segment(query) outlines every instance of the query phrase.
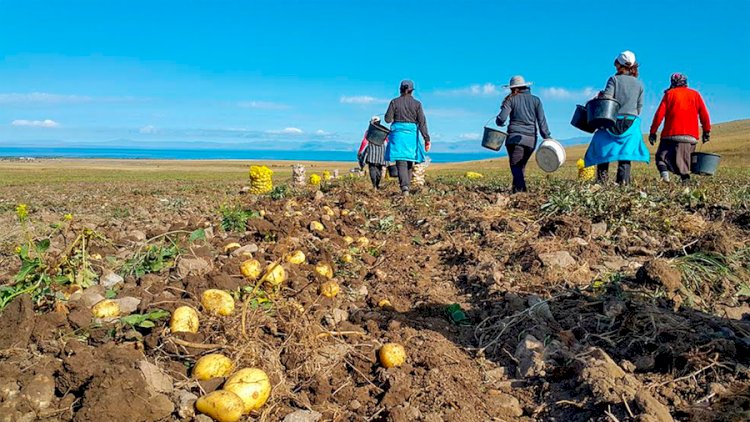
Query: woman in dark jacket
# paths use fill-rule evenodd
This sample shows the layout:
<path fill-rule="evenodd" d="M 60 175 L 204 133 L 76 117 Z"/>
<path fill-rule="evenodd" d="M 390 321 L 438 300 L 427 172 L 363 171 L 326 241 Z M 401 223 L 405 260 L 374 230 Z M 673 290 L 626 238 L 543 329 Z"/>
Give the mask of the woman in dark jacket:
<path fill-rule="evenodd" d="M 503 127 L 509 118 L 508 131 L 508 136 L 505 143 L 508 152 L 510 167 L 513 177 L 513 192 L 526 192 L 527 188 L 525 180 L 525 167 L 536 147 L 539 132 L 544 139 L 551 138 L 541 100 L 530 92 L 531 83 L 527 83 L 522 76 L 513 76 L 506 87 L 512 91 L 503 101 L 500 113 L 496 118 L 496 124 Z"/>

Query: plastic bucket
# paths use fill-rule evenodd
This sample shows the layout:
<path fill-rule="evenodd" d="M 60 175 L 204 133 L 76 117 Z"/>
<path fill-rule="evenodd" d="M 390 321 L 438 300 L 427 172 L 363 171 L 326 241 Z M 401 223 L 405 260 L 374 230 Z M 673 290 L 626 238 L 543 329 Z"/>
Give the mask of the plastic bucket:
<path fill-rule="evenodd" d="M 376 124 L 370 123 L 367 133 L 366 137 L 369 143 L 378 146 L 383 145 L 389 133 L 389 129 L 383 126 Z"/>
<path fill-rule="evenodd" d="M 560 143 L 553 139 L 545 139 L 536 152 L 535 157 L 538 166 L 545 172 L 550 173 L 559 169 L 566 160 L 566 154 L 565 150 Z"/>
<path fill-rule="evenodd" d="M 620 106 L 619 102 L 611 98 L 599 98 L 588 101 L 586 105 L 588 126 L 595 129 L 602 128 L 608 128 L 614 126 Z"/>
<path fill-rule="evenodd" d="M 593 133 L 596 129 L 591 127 L 588 123 L 588 113 L 586 107 L 578 104 L 571 120 L 571 125 L 585 132 L 589 133 Z"/>
<path fill-rule="evenodd" d="M 717 154 L 699 152 L 691 153 L 691 171 L 693 174 L 710 175 L 714 175 L 719 166 L 721 156 Z"/>
<path fill-rule="evenodd" d="M 396 165 L 390 165 L 387 167 L 388 171 L 388 175 L 391 177 L 398 177 L 398 170 Z"/>
<path fill-rule="evenodd" d="M 500 150 L 507 137 L 506 133 L 496 129 L 488 127 L 484 127 L 484 132 L 482 140 L 482 147 L 495 151 Z"/>

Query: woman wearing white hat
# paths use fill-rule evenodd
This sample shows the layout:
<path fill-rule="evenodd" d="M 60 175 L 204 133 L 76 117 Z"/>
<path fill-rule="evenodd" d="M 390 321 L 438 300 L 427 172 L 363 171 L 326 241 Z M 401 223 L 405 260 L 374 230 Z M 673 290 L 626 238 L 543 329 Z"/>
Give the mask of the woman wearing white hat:
<path fill-rule="evenodd" d="M 644 86 L 639 79 L 639 65 L 633 52 L 629 51 L 624 51 L 617 56 L 614 62 L 616 74 L 608 79 L 605 89 L 599 93 L 599 98 L 614 98 L 619 104 L 619 109 L 614 126 L 596 131 L 584 158 L 586 167 L 597 165 L 597 182 L 604 183 L 608 180 L 609 162 L 618 161 L 617 175 L 616 180 L 618 184 L 625 185 L 629 184 L 631 179 L 631 161 L 649 162 L 650 156 L 642 137 L 639 116 L 643 107 Z"/>
<path fill-rule="evenodd" d="M 525 168 L 536 147 L 539 133 L 545 140 L 551 137 L 541 101 L 538 97 L 531 95 L 530 88 L 532 83 L 526 82 L 523 76 L 518 75 L 511 78 L 509 84 L 504 86 L 512 91 L 503 101 L 500 113 L 496 118 L 496 124 L 503 127 L 509 118 L 508 135 L 505 142 L 508 153 L 510 167 L 513 177 L 513 192 L 527 192 L 525 177 Z"/>

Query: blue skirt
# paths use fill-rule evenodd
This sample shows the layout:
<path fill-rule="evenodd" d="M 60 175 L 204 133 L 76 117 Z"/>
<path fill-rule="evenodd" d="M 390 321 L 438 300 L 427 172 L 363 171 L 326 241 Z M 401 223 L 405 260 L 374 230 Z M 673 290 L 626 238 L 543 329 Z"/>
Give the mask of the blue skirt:
<path fill-rule="evenodd" d="M 615 135 L 607 129 L 600 129 L 596 131 L 589 146 L 584 158 L 586 167 L 617 161 L 637 161 L 649 163 L 650 159 L 650 154 L 643 140 L 641 129 L 641 121 L 639 117 L 625 116 L 618 116 L 618 119 L 625 118 L 634 120 L 631 126 L 622 135 Z"/>
<path fill-rule="evenodd" d="M 390 127 L 390 132 L 388 136 L 388 141 L 385 154 L 385 160 L 390 162 L 401 161 L 409 161 L 417 163 L 421 163 L 425 161 L 426 154 L 424 146 L 420 140 L 417 126 L 415 123 L 395 122 Z"/>

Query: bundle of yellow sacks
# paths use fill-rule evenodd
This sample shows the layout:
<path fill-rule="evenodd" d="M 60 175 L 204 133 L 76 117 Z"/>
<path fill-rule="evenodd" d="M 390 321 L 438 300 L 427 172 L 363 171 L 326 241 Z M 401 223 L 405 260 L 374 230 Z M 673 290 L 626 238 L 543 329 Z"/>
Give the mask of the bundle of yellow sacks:
<path fill-rule="evenodd" d="M 471 180 L 476 180 L 480 179 L 484 177 L 481 173 L 473 172 L 474 171 L 469 171 L 465 173 L 465 177 Z"/>
<path fill-rule="evenodd" d="M 578 170 L 578 179 L 584 181 L 588 181 L 594 179 L 596 170 L 596 167 L 594 166 L 585 167 L 585 163 L 583 159 L 578 159 L 576 163 Z"/>
<path fill-rule="evenodd" d="M 269 192 L 273 189 L 272 176 L 274 172 L 266 166 L 251 166 L 249 174 L 250 180 L 250 194 L 265 194 Z"/>

